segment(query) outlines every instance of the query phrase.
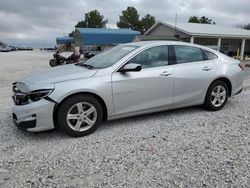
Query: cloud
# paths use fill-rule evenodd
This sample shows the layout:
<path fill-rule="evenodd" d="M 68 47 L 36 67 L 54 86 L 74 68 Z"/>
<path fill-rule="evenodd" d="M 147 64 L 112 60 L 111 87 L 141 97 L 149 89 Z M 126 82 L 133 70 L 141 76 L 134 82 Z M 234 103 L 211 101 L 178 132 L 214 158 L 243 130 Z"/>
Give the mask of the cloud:
<path fill-rule="evenodd" d="M 116 28 L 116 24 L 122 11 L 128 6 L 134 6 L 138 11 L 141 17 L 148 13 L 156 17 L 157 20 L 174 22 L 176 12 L 178 16 L 178 22 L 187 22 L 188 18 L 193 15 L 210 17 L 219 25 L 232 26 L 239 24 L 245 24 L 250 23 L 249 0 L 228 1 L 224 0 L 219 1 L 215 0 L 177 0 L 173 1 L 167 0 L 159 0 L 155 1 L 149 0 L 107 0 L 103 1 L 97 0 L 55 0 L 51 1 L 47 0 L 1 0 L 0 13 L 0 40 L 13 44 L 27 44 L 39 46 L 39 44 L 51 46 L 55 44 L 55 38 L 58 36 L 66 35 L 73 30 L 76 23 L 84 18 L 84 14 L 91 10 L 96 9 L 102 13 L 109 22 L 107 26 L 111 28 Z"/>

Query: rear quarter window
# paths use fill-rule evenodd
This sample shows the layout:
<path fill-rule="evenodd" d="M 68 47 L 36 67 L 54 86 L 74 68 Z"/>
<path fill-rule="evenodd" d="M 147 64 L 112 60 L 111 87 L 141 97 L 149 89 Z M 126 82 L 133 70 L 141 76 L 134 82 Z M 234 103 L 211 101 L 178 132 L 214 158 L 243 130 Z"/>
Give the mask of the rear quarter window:
<path fill-rule="evenodd" d="M 218 57 L 217 55 L 212 52 L 208 51 L 209 50 L 204 50 L 205 60 L 211 60 L 219 58 Z"/>

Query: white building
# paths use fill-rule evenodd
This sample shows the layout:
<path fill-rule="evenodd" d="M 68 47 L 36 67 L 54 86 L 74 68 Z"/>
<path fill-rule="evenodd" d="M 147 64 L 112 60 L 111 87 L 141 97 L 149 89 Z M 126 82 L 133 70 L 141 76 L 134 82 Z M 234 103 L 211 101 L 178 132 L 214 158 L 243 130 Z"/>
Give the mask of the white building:
<path fill-rule="evenodd" d="M 161 40 L 174 38 L 182 41 L 189 42 L 206 46 L 219 50 L 224 53 L 230 56 L 236 56 L 238 48 L 240 51 L 240 60 L 247 56 L 250 56 L 250 30 L 248 30 L 237 28 L 227 27 L 210 24 L 185 23 L 178 23 L 176 24 L 158 21 L 146 32 L 142 38 L 142 40 L 155 40 L 159 39 Z"/>

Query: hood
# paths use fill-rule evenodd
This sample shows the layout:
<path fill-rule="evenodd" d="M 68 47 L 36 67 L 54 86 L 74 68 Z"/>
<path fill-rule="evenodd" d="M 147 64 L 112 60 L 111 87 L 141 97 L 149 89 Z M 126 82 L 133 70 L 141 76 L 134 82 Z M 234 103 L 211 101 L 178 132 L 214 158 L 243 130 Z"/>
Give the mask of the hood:
<path fill-rule="evenodd" d="M 93 76 L 97 71 L 98 70 L 91 70 L 84 67 L 80 67 L 73 64 L 69 64 L 71 65 L 64 65 L 47 69 L 46 71 L 35 73 L 22 79 L 20 82 L 26 83 L 29 84 L 49 84 L 71 80 L 84 78 L 88 78 Z"/>

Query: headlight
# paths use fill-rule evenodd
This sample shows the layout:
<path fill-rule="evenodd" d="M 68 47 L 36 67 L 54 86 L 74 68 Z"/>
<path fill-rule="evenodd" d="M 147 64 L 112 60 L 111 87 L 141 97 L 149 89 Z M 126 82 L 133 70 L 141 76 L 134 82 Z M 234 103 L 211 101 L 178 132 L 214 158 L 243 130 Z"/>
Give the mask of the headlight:
<path fill-rule="evenodd" d="M 14 95 L 12 96 L 13 100 L 16 105 L 23 105 L 28 104 L 32 101 L 34 102 L 46 97 L 47 96 L 54 90 L 52 89 L 42 89 L 40 90 L 36 90 L 31 92 L 25 93 L 19 92 L 21 91 L 14 92 Z"/>
<path fill-rule="evenodd" d="M 37 90 L 30 92 L 27 94 L 29 98 L 33 101 L 37 101 L 49 95 L 53 90 L 54 89 L 44 89 L 40 90 Z"/>
<path fill-rule="evenodd" d="M 12 87 L 13 92 L 13 96 L 12 97 L 16 105 L 23 105 L 28 104 L 33 101 L 37 101 L 43 98 L 44 98 L 50 94 L 54 89 L 42 89 L 30 91 L 30 90 L 27 85 L 21 82 L 16 82 L 14 83 L 13 84 L 13 89 Z"/>
<path fill-rule="evenodd" d="M 14 83 L 13 84 L 13 89 L 12 87 L 13 92 L 26 93 L 30 92 L 29 91 L 28 87 L 23 83 L 21 82 L 16 82 Z"/>

